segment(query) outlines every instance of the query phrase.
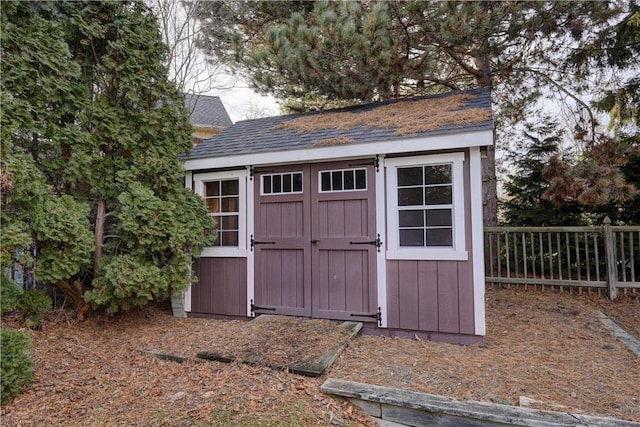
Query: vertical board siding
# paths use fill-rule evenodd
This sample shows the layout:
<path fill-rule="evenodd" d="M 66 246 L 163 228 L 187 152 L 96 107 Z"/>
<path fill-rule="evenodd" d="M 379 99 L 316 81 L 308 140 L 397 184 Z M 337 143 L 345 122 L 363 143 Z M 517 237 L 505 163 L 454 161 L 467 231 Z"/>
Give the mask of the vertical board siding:
<path fill-rule="evenodd" d="M 417 300 L 420 308 L 419 315 L 418 329 L 428 331 L 438 331 L 439 323 L 438 292 L 438 281 L 433 279 L 437 277 L 437 264 L 434 262 L 422 262 L 418 264 L 418 295 Z"/>
<path fill-rule="evenodd" d="M 439 332 L 459 333 L 459 310 L 458 273 L 458 261 L 438 261 L 438 272 L 437 276 L 438 284 L 439 325 Z"/>
<path fill-rule="evenodd" d="M 393 328 L 459 334 L 474 334 L 473 282 L 470 262 L 451 261 L 389 260 L 387 267 L 388 328 Z"/>
<path fill-rule="evenodd" d="M 246 316 L 246 292 L 247 288 L 246 275 L 246 258 L 202 258 L 194 261 L 193 269 L 198 281 L 192 285 L 191 298 L 191 312 L 196 313 L 235 316 Z"/>
<path fill-rule="evenodd" d="M 399 303 L 401 308 L 399 318 L 399 327 L 403 329 L 418 329 L 420 308 L 417 296 L 418 294 L 418 270 L 416 261 L 401 261 L 398 273 L 399 293 Z"/>

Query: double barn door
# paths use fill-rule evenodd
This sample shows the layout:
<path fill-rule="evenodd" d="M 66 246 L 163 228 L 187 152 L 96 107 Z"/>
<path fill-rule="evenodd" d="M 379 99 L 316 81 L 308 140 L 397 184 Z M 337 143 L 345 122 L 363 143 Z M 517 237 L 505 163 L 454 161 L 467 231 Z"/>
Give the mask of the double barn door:
<path fill-rule="evenodd" d="M 380 245 L 375 226 L 375 168 L 369 158 L 361 161 L 339 162 L 258 169 L 254 172 L 255 216 L 251 248 L 254 253 L 255 270 L 253 311 L 257 314 L 268 313 L 343 320 L 374 321 L 377 309 L 376 294 L 376 255 Z"/>

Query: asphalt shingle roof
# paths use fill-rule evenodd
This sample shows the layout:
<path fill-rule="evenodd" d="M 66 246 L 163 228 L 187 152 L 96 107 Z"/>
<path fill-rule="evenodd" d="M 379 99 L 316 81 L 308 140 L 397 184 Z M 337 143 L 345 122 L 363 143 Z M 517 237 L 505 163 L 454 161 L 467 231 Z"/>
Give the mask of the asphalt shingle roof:
<path fill-rule="evenodd" d="M 194 146 L 188 158 L 195 159 L 273 152 L 300 149 L 311 149 L 320 141 L 335 139 L 347 139 L 349 144 L 380 142 L 425 136 L 441 135 L 493 129 L 493 121 L 491 115 L 491 103 L 489 89 L 477 89 L 461 92 L 454 92 L 446 94 L 408 98 L 380 103 L 376 103 L 325 111 L 272 117 L 241 121 L 225 129 L 220 133 Z M 316 117 L 323 114 L 344 113 L 362 114 L 389 105 L 403 103 L 410 103 L 421 100 L 431 99 L 435 100 L 462 94 L 471 95 L 457 111 L 476 109 L 484 110 L 488 113 L 485 120 L 460 124 L 445 123 L 435 129 L 398 135 L 397 128 L 385 128 L 367 124 L 358 124 L 346 129 L 311 129 L 303 131 L 286 129 L 281 128 L 288 122 L 301 117 Z"/>
<path fill-rule="evenodd" d="M 193 126 L 224 128 L 231 126 L 233 124 L 226 110 L 219 97 L 216 96 L 185 94 L 185 106 L 190 115 L 190 121 Z"/>

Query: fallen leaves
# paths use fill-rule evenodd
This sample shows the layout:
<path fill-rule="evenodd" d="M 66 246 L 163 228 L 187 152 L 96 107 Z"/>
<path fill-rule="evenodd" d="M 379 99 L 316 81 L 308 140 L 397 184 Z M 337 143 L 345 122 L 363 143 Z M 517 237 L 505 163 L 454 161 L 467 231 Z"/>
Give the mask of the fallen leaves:
<path fill-rule="evenodd" d="M 100 315 L 82 322 L 72 321 L 47 322 L 42 331 L 28 331 L 34 342 L 30 350 L 36 364 L 34 384 L 2 408 L 2 426 L 53 425 L 144 425 L 148 426 L 175 425 L 206 426 L 288 424 L 329 426 L 341 419 L 347 426 L 373 426 L 372 421 L 351 406 L 321 393 L 318 388 L 325 378 L 308 378 L 260 366 L 188 360 L 183 363 L 161 360 L 140 353 L 138 349 L 153 349 L 174 354 L 193 355 L 206 348 L 231 349 L 245 333 L 246 322 L 195 318 L 183 319 L 172 317 L 167 309 L 149 307 L 119 316 Z M 488 333 L 485 347 L 466 347 L 407 339 L 361 336 L 352 341 L 325 376 L 481 401 L 498 400 L 517 405 L 522 395 L 552 405 L 563 405 L 586 413 L 640 421 L 640 404 L 637 392 L 640 376 L 638 361 L 595 317 L 595 308 L 601 308 L 608 315 L 617 310 L 619 318 L 634 318 L 640 306 L 637 299 L 628 301 L 629 314 L 621 307 L 626 303 L 613 304 L 602 298 L 512 289 L 497 289 L 487 291 L 487 311 Z M 305 346 L 273 349 L 277 357 L 290 356 L 292 351 L 305 352 Z M 302 337 L 291 336 L 281 341 L 302 342 Z"/>

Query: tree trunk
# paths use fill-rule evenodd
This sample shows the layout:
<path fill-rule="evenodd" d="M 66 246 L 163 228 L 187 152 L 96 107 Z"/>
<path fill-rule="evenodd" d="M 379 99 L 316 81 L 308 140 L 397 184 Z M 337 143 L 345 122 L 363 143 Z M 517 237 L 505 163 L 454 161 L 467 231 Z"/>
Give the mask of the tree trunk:
<path fill-rule="evenodd" d="M 496 167 L 495 158 L 495 142 L 494 145 L 487 147 L 486 154 L 482 159 L 482 180 L 483 202 L 483 221 L 485 226 L 492 226 L 497 225 L 497 203 L 498 199 L 497 192 Z M 491 65 L 489 56 L 475 56 L 474 60 L 477 71 L 476 80 L 479 87 L 492 89 Z M 494 133 L 494 142 L 495 140 L 495 131 Z"/>
<path fill-rule="evenodd" d="M 102 257 L 102 250 L 104 238 L 104 232 L 106 216 L 106 203 L 104 199 L 99 199 L 97 205 L 96 212 L 95 235 L 95 240 L 96 246 L 94 256 L 94 277 L 98 276 L 98 271 L 99 263 Z"/>
<path fill-rule="evenodd" d="M 487 147 L 486 156 L 482 156 L 481 162 L 482 178 L 483 212 L 483 222 L 485 226 L 493 226 L 497 225 L 497 203 L 498 199 L 497 194 L 497 186 L 495 158 L 495 146 L 493 145 Z"/>

